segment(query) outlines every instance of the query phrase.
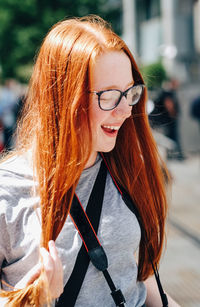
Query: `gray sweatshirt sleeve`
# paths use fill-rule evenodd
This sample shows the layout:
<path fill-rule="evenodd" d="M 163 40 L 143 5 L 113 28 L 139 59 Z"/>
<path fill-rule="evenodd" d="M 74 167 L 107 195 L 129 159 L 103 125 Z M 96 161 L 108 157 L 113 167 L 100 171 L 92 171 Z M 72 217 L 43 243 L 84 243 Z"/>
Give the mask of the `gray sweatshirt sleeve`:
<path fill-rule="evenodd" d="M 0 251 L 1 287 L 4 289 L 11 290 L 12 288 L 6 286 L 2 281 L 8 283 L 11 287 L 15 286 L 18 281 L 23 278 L 26 273 L 38 262 L 39 256 L 38 252 L 41 230 L 36 207 L 38 206 L 38 197 L 32 195 L 31 193 L 33 186 L 33 181 L 31 177 L 27 175 L 22 175 L 12 170 L 10 164 L 7 163 L 6 168 L 0 166 Z"/>
<path fill-rule="evenodd" d="M 4 191 L 4 189 L 0 187 L 0 268 L 2 268 L 3 262 L 6 262 L 8 251 L 10 244 L 10 240 L 7 228 L 6 219 L 6 214 L 7 200 L 9 197 L 8 192 Z"/>

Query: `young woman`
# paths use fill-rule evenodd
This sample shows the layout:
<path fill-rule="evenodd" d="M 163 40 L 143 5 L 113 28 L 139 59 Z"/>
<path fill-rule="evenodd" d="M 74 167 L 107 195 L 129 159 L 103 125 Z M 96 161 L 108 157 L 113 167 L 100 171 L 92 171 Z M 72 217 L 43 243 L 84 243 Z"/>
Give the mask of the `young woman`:
<path fill-rule="evenodd" d="M 72 200 L 77 196 L 85 209 L 103 163 L 107 170 L 103 202 L 98 231 L 98 237 L 107 255 L 109 265 L 108 270 L 117 288 L 121 290 L 128 307 L 155 306 L 162 306 L 160 295 L 153 275 L 152 263 L 158 265 L 163 247 L 166 206 L 165 191 L 159 157 L 149 126 L 145 106 L 147 95 L 143 80 L 131 53 L 125 44 L 109 27 L 102 19 L 93 16 L 79 19 L 72 19 L 60 22 L 53 27 L 44 40 L 35 65 L 22 118 L 18 126 L 17 146 L 15 151 L 0 164 L 0 220 L 1 234 L 0 238 L 1 300 L 11 306 L 40 306 L 50 302 L 54 305 L 59 302 L 64 286 L 69 283 L 82 244 L 82 240 L 73 222 L 71 214 Z M 75 302 L 75 307 L 107 307 L 115 304 L 103 274 L 90 262 Z M 134 214 L 126 205 L 115 184 L 115 180 L 126 192 L 139 214 Z M 169 296 L 169 306 L 178 306 Z M 59 306 L 70 306 L 67 301 Z"/>

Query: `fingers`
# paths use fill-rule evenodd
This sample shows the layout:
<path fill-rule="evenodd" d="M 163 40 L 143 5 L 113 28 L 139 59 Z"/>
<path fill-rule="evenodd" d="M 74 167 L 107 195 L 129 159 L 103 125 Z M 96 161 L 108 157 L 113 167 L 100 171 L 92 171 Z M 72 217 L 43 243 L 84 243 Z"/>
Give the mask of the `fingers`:
<path fill-rule="evenodd" d="M 56 243 L 52 240 L 48 242 L 49 251 L 51 255 L 54 260 L 59 257 L 58 256 L 57 250 L 55 244 Z"/>
<path fill-rule="evenodd" d="M 54 274 L 52 279 L 51 280 L 51 288 L 55 289 L 54 290 L 54 298 L 56 298 L 60 296 L 63 291 L 63 268 L 62 263 L 58 255 L 58 254 L 54 241 L 50 240 L 48 245 L 49 247 L 49 252 L 54 262 Z"/>
<path fill-rule="evenodd" d="M 45 248 L 41 248 L 40 250 L 42 257 L 44 269 L 46 274 L 49 285 L 49 287 L 51 294 L 52 298 L 56 298 L 60 296 L 63 291 L 63 271 L 62 264 L 57 252 L 54 241 L 49 241 L 49 253 Z"/>
<path fill-rule="evenodd" d="M 49 253 L 44 247 L 40 248 L 40 253 L 42 258 L 42 262 L 41 262 L 36 265 L 17 283 L 15 287 L 16 289 L 20 289 L 33 283 L 39 276 L 41 272 L 42 267 L 44 269 L 49 286 L 49 290 L 52 298 L 57 298 L 62 294 L 63 290 L 63 269 L 61 261 L 58 255 L 58 254 L 54 241 L 49 241 Z M 42 290 L 41 295 L 45 297 L 46 293 L 45 289 L 40 289 Z"/>
<path fill-rule="evenodd" d="M 34 271 L 33 269 L 29 272 L 31 273 L 28 279 L 27 278 L 26 286 L 27 286 L 33 283 L 39 276 L 41 272 L 41 263 L 39 263 L 34 267 Z"/>
<path fill-rule="evenodd" d="M 40 253 L 42 257 L 42 262 L 46 275 L 49 285 L 51 282 L 52 277 L 54 269 L 54 262 L 49 252 L 43 247 L 40 248 Z"/>
<path fill-rule="evenodd" d="M 16 289 L 20 289 L 24 288 L 24 287 L 29 285 L 35 281 L 39 276 L 41 272 L 41 264 L 39 263 L 33 267 L 17 284 L 15 286 Z"/>

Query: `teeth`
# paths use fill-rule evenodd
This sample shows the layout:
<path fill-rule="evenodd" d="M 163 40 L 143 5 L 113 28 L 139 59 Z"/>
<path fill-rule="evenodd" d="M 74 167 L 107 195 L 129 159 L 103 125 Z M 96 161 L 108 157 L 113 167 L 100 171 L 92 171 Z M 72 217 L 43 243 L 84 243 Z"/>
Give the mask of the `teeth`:
<path fill-rule="evenodd" d="M 119 130 L 120 126 L 109 126 L 103 125 L 103 127 L 113 130 Z"/>

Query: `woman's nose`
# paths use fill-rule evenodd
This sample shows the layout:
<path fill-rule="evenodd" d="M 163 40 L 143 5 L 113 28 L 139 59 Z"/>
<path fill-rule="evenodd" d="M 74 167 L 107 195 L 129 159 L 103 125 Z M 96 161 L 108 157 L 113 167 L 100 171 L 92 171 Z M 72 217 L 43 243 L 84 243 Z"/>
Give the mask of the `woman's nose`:
<path fill-rule="evenodd" d="M 115 115 L 119 115 L 122 116 L 127 117 L 131 116 L 132 106 L 129 105 L 127 100 L 126 97 L 123 96 L 119 104 L 118 105 L 113 111 Z"/>

